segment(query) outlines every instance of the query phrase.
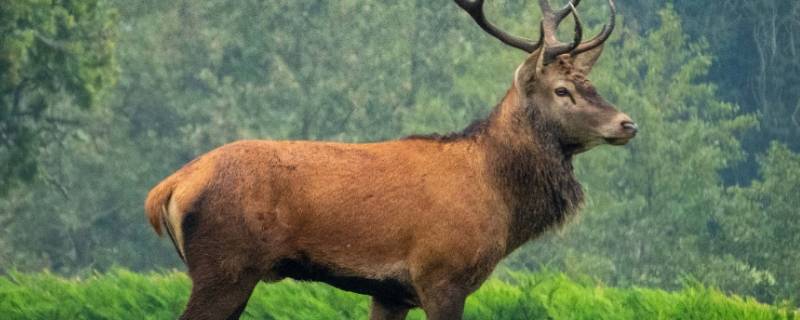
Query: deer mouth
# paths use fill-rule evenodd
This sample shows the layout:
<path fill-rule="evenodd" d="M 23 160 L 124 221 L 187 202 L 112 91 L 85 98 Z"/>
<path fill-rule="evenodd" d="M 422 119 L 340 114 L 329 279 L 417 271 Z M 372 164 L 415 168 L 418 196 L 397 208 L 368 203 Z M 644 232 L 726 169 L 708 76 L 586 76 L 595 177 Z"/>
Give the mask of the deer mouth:
<path fill-rule="evenodd" d="M 612 145 L 624 145 L 628 143 L 635 135 L 636 134 L 624 137 L 607 137 L 603 139 L 609 144 Z"/>

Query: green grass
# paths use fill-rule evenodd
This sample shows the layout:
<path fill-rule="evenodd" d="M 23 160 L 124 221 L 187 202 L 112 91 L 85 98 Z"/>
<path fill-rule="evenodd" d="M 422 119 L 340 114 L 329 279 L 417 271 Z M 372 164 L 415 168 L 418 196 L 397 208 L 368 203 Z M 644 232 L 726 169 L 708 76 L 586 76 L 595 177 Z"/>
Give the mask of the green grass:
<path fill-rule="evenodd" d="M 503 280 L 495 278 L 486 282 L 481 289 L 469 298 L 465 313 L 465 319 L 794 319 L 800 314 L 789 309 L 762 304 L 752 299 L 726 295 L 716 290 L 697 284 L 692 284 L 677 292 L 640 288 L 614 288 L 587 281 L 576 281 L 557 273 L 540 273 L 536 274 L 515 274 Z M 141 274 L 119 269 L 106 274 L 99 274 L 83 279 L 67 279 L 48 273 L 23 274 L 15 273 L 0 278 L 0 319 L 174 319 L 181 311 L 186 301 L 190 287 L 189 279 L 181 272 Z M 366 319 L 368 311 L 368 297 L 348 293 L 320 284 L 295 282 L 287 280 L 277 284 L 259 285 L 251 299 L 245 312 L 244 319 Z M 423 312 L 413 311 L 408 319 L 424 319 Z"/>

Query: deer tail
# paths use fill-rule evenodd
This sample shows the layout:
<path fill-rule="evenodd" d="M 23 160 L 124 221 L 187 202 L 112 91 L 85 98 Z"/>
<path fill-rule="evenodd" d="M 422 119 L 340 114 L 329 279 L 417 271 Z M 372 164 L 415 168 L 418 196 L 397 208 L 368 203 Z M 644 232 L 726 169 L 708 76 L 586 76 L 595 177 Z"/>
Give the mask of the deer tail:
<path fill-rule="evenodd" d="M 145 202 L 145 210 L 148 220 L 158 236 L 163 236 L 162 226 L 165 228 L 181 259 L 185 261 L 185 255 L 183 247 L 182 230 L 180 223 L 181 218 L 178 212 L 170 212 L 170 210 L 176 211 L 177 209 L 170 205 L 173 193 L 177 184 L 178 180 L 174 175 L 164 180 L 157 185 L 149 192 Z"/>

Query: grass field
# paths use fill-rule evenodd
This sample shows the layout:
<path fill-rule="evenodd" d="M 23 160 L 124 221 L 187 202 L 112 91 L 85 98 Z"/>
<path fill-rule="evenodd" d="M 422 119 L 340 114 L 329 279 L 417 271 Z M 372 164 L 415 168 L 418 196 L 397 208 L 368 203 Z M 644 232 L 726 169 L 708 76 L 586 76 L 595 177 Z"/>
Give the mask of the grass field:
<path fill-rule="evenodd" d="M 465 319 L 797 319 L 800 314 L 789 309 L 762 304 L 752 299 L 726 295 L 718 291 L 696 284 L 686 285 L 682 290 L 674 292 L 642 288 L 612 288 L 588 281 L 576 281 L 558 273 L 516 274 L 504 280 L 491 279 L 467 301 Z M 188 278 L 181 272 L 141 274 L 119 269 L 105 274 L 99 274 L 83 279 L 68 279 L 47 273 L 24 274 L 14 273 L 0 278 L 0 319 L 173 319 L 180 313 L 187 298 L 190 285 Z M 368 311 L 368 297 L 348 293 L 320 284 L 304 283 L 286 280 L 277 284 L 259 285 L 249 303 L 242 319 L 366 319 Z M 413 311 L 408 319 L 424 319 L 423 312 Z"/>

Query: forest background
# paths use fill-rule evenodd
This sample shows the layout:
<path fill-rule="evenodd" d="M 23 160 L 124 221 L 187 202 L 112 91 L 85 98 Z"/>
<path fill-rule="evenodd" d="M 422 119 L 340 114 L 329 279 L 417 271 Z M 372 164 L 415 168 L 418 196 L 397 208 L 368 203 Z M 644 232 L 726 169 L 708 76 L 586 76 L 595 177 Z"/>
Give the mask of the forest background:
<path fill-rule="evenodd" d="M 122 267 L 137 271 L 184 268 L 168 241 L 156 238 L 143 216 L 143 199 L 152 185 L 194 157 L 224 143 L 244 138 L 329 140 L 359 142 L 399 138 L 407 134 L 454 131 L 487 114 L 510 85 L 512 73 L 525 56 L 486 35 L 451 1 L 302 0 L 244 1 L 1 0 L 0 15 L 0 272 L 49 270 L 62 275 L 80 275 Z M 577 170 L 589 200 L 578 220 L 521 248 L 502 265 L 503 270 L 556 270 L 618 286 L 648 286 L 674 290 L 688 279 L 771 303 L 800 306 L 800 223 L 800 45 L 800 2 L 791 0 L 668 1 L 648 0 L 618 0 L 618 26 L 591 77 L 603 96 L 638 121 L 642 133 L 625 148 L 603 147 L 577 158 Z M 505 29 L 531 37 L 538 35 L 538 9 L 532 0 L 487 1 L 488 16 Z M 579 9 L 585 23 L 596 33 L 609 13 L 604 1 L 585 0 Z"/>

